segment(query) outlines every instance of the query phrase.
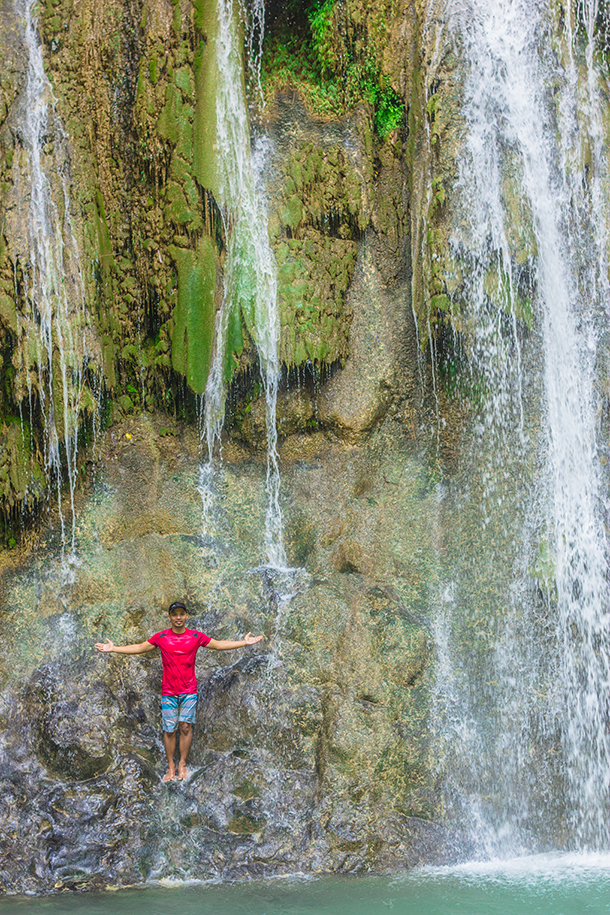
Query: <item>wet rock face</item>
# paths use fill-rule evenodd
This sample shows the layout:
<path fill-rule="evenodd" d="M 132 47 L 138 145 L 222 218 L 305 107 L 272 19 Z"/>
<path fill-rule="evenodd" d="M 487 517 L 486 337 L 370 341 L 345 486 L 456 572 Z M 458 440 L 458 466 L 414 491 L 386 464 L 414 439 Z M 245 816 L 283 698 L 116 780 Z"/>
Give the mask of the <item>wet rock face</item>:
<path fill-rule="evenodd" d="M 227 240 L 219 208 L 216 157 L 216 3 L 169 4 L 163 0 L 146 0 L 137 6 L 120 0 L 52 0 L 39 10 L 38 23 L 45 68 L 55 97 L 53 134 L 43 154 L 48 174 L 63 176 L 70 223 L 80 250 L 82 289 L 72 297 L 87 302 L 87 373 L 79 420 L 88 434 L 96 422 L 96 392 L 103 387 L 117 417 L 130 416 L 147 409 L 196 409 L 194 395 L 203 393 L 210 368 L 216 313 L 221 304 Z M 375 79 L 408 108 L 418 66 L 416 5 L 390 6 L 380 0 L 372 4 L 352 4 L 343 19 L 333 14 L 329 20 L 327 65 L 319 79 L 345 81 L 344 64 L 355 52 L 360 73 L 372 71 L 335 120 L 315 114 L 302 85 L 281 88 L 258 114 L 252 133 L 270 144 L 266 167 L 270 241 L 276 258 L 280 323 L 279 356 L 287 371 L 316 369 L 321 378 L 345 369 L 326 391 L 318 413 L 287 418 L 281 435 L 304 431 L 317 421 L 352 442 L 368 432 L 412 386 L 417 361 L 409 277 L 411 148 L 407 148 L 404 116 L 389 133 L 380 132 L 370 94 Z M 5 515 L 6 539 L 19 539 L 19 505 L 33 511 L 46 496 L 42 419 L 37 404 L 38 385 L 46 370 L 35 371 L 21 326 L 26 303 L 29 226 L 20 200 L 27 196 L 28 157 L 21 140 L 28 58 L 20 19 L 7 4 L 2 12 L 2 57 L 6 62 L 0 81 L 0 355 L 8 380 L 0 396 L 0 528 Z M 239 316 L 230 326 L 226 374 L 251 369 L 256 361 L 251 334 Z M 420 119 L 411 132 L 420 139 L 428 126 Z M 259 434 L 245 423 L 244 434 L 251 444 Z M 416 303 L 421 326 L 425 308 Z M 31 425 L 21 434 L 23 415 Z M 416 282 L 419 298 L 427 292 Z"/>
<path fill-rule="evenodd" d="M 27 709 L 36 730 L 37 757 L 54 774 L 65 780 L 83 780 L 95 777 L 108 769 L 112 761 L 110 735 L 119 713 L 108 715 L 108 708 L 112 698 L 104 684 L 94 681 L 91 685 L 75 679 L 72 671 L 64 669 L 59 665 L 57 669 L 42 668 L 27 686 Z"/>
<path fill-rule="evenodd" d="M 310 437 L 309 453 L 290 436 L 283 445 L 287 545 L 300 569 L 287 579 L 259 568 L 265 501 L 264 466 L 226 442 L 226 462 L 216 483 L 220 492 L 202 538 L 196 436 L 163 417 L 151 417 L 108 432 L 95 484 L 80 496 L 79 567 L 66 579 L 52 536 L 20 565 L 5 568 L 0 636 L 6 647 L 2 709 L 1 869 L 5 891 L 37 891 L 135 883 L 168 876 L 225 877 L 324 871 L 362 872 L 448 858 L 452 838 L 440 825 L 428 720 L 431 650 L 426 619 L 426 581 L 434 564 L 434 544 L 426 534 L 425 513 L 434 509 L 435 494 L 426 487 L 424 468 L 405 449 L 399 424 L 386 422 L 368 442 L 344 447 L 320 435 Z M 257 647 L 232 653 L 201 651 L 198 659 L 199 702 L 188 784 L 163 785 L 164 759 L 160 721 L 161 664 L 156 652 L 138 657 L 100 654 L 92 649 L 93 641 L 110 636 L 117 644 L 139 641 L 167 625 L 164 608 L 178 596 L 192 608 L 191 626 L 221 638 L 239 636 L 250 629 L 266 636 Z"/>
<path fill-rule="evenodd" d="M 421 390 L 417 335 L 411 304 L 411 280 L 407 218 L 407 181 L 403 146 L 397 134 L 372 147 L 370 113 L 363 103 L 341 121 L 324 122 L 312 116 L 296 93 L 281 93 L 270 112 L 266 126 L 272 149 L 266 174 L 270 211 L 269 231 L 278 267 L 278 298 L 281 328 L 279 354 L 289 374 L 314 371 L 320 380 L 313 390 L 287 390 L 278 400 L 278 431 L 283 437 L 321 427 L 350 442 L 359 441 L 384 419 L 389 410 L 419 399 Z M 251 447 L 264 442 L 264 397 L 260 397 L 238 416 L 239 430 Z M 376 157 L 377 181 L 373 181 L 371 155 Z"/>
<path fill-rule="evenodd" d="M 201 45 L 213 28 L 212 5 L 146 1 L 140 8 L 114 0 L 79 5 L 57 0 L 40 15 L 46 62 L 71 147 L 71 185 L 75 227 L 92 274 L 83 277 L 102 346 L 99 361 L 115 420 L 98 444 L 95 471 L 77 497 L 77 563 L 63 563 L 54 518 L 29 548 L 2 553 L 0 753 L 0 886 L 7 892 L 34 892 L 130 884 L 166 877 L 232 877 L 307 872 L 362 872 L 449 859 L 455 843 L 442 824 L 429 713 L 433 660 L 428 620 L 439 546 L 436 496 L 420 435 L 426 369 L 420 363 L 411 304 L 409 213 L 410 159 L 401 130 L 374 137 L 371 107 L 362 102 L 338 121 L 317 120 L 294 93 L 279 95 L 265 125 L 275 150 L 267 174 L 271 237 L 277 260 L 284 384 L 278 402 L 285 540 L 294 573 L 286 578 L 260 568 L 266 499 L 264 403 L 251 384 L 224 442 L 224 464 L 212 480 L 212 508 L 202 524 L 198 430 L 163 414 L 203 388 L 220 285 L 224 241 L 214 198 L 214 161 L 201 155 L 215 112 Z M 100 655 L 91 646 L 107 636 L 119 644 L 138 642 L 167 625 L 166 607 L 179 596 L 190 605 L 192 626 L 224 639 L 262 631 L 266 640 L 251 650 L 228 654 L 201 651 L 198 666 L 200 697 L 189 783 L 165 785 L 159 702 L 162 666 L 156 653 L 138 657 Z M 0 440 L 0 477 L 13 501 L 25 488 L 9 429 Z M 0 148 L 5 176 L 11 172 L 15 140 L 2 118 L 17 106 L 0 74 Z M 416 22 L 411 8 L 391 26 L 389 45 L 405 56 Z M 9 365 L 13 312 L 0 291 L 0 345 Z M 388 56 L 388 71 L 404 99 L 417 94 L 409 63 L 403 73 Z M 11 73 L 23 84 L 24 60 L 5 7 L 0 17 L 10 21 Z M 0 279 L 10 301 L 14 271 L 0 232 Z M 422 111 L 411 136 L 421 139 L 428 114 Z M 205 291 L 205 301 L 185 295 L 192 285 Z M 246 343 L 237 368 L 252 367 Z M 351 10 L 366 20 L 364 3 Z"/>

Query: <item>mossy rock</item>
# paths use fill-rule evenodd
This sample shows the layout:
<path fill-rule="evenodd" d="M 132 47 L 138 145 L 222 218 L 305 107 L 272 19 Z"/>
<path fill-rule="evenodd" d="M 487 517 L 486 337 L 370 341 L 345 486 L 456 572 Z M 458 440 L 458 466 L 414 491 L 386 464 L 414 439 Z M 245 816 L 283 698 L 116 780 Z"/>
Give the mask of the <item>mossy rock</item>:
<path fill-rule="evenodd" d="M 280 338 L 280 358 L 288 365 L 297 365 L 309 361 L 329 364 L 337 361 L 344 361 L 348 354 L 348 339 L 352 312 L 346 307 L 345 298 L 355 267 L 357 248 L 356 242 L 330 238 L 313 237 L 311 232 L 305 240 L 291 239 L 286 243 L 278 257 L 280 264 L 278 271 L 278 298 L 280 306 L 281 333 Z M 341 264 L 341 270 L 335 270 L 333 264 Z"/>
<path fill-rule="evenodd" d="M 359 234 L 369 218 L 363 211 L 361 183 L 344 149 L 338 146 L 322 149 L 308 142 L 293 152 L 286 164 L 283 194 L 275 215 L 276 225 L 270 232 L 278 266 L 278 295 L 281 325 L 280 356 L 287 365 L 298 365 L 308 361 L 319 363 L 344 362 L 347 357 L 351 312 L 345 305 L 345 298 L 354 272 Z"/>
<path fill-rule="evenodd" d="M 216 274 L 216 252 L 213 242 L 205 235 L 199 242 L 196 250 L 170 247 L 170 252 L 178 273 L 178 300 L 174 313 L 174 328 L 172 336 L 172 365 L 174 370 L 185 376 L 188 385 L 197 394 L 203 394 L 210 370 L 215 324 Z"/>
<path fill-rule="evenodd" d="M 8 329 L 15 334 L 17 333 L 17 315 L 15 302 L 11 297 L 5 294 L 0 294 L 0 318 Z"/>

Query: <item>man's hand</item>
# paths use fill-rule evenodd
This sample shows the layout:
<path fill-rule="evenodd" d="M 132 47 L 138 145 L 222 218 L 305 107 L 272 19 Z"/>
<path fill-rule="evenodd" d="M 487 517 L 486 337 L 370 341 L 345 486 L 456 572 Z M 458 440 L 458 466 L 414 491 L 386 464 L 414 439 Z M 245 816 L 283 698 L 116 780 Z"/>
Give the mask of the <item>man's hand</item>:
<path fill-rule="evenodd" d="M 252 636 L 251 632 L 248 632 L 244 638 L 246 645 L 252 645 L 258 642 L 263 639 L 263 634 L 256 637 Z"/>
<path fill-rule="evenodd" d="M 95 648 L 102 652 L 112 652 L 114 649 L 114 643 L 108 638 L 105 643 L 96 643 Z"/>

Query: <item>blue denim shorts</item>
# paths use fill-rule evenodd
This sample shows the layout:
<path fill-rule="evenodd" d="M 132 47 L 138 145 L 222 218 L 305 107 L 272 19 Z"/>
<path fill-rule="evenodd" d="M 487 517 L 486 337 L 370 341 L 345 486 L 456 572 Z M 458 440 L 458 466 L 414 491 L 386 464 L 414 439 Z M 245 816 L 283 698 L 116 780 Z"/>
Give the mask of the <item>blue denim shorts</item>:
<path fill-rule="evenodd" d="M 174 732 L 179 721 L 194 723 L 196 719 L 197 699 L 197 693 L 193 694 L 183 694 L 172 696 L 161 696 L 161 702 L 162 722 L 163 730 L 169 733 Z"/>

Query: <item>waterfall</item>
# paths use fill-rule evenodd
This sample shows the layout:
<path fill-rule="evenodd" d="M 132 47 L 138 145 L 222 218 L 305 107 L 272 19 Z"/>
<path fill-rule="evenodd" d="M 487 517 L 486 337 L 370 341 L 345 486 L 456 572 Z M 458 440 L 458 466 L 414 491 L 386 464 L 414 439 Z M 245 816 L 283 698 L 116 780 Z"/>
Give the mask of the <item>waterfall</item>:
<path fill-rule="evenodd" d="M 463 272 L 461 315 L 462 339 L 472 371 L 472 395 L 479 405 L 467 453 L 471 468 L 447 500 L 446 511 L 460 510 L 464 516 L 442 596 L 438 627 L 440 661 L 436 703 L 446 734 L 458 749 L 455 779 L 447 800 L 467 812 L 478 850 L 489 855 L 518 853 L 558 842 L 574 847 L 604 847 L 609 841 L 610 739 L 607 726 L 610 679 L 607 556 L 597 432 L 596 366 L 609 303 L 602 183 L 607 179 L 602 153 L 601 102 L 592 51 L 594 13 L 590 11 L 584 68 L 574 61 L 581 37 L 571 28 L 569 9 L 564 33 L 555 36 L 552 5 L 544 1 L 455 0 L 448 5 L 448 24 L 467 66 L 463 107 L 467 135 L 457 184 L 462 228 L 453 232 L 453 253 Z M 591 147 L 590 165 L 585 169 L 582 150 Z"/>
<path fill-rule="evenodd" d="M 94 425 L 97 421 L 97 405 L 83 386 L 83 374 L 88 362 L 85 303 L 78 248 L 71 225 L 68 186 L 69 163 L 66 136 L 55 110 L 56 101 L 45 71 L 33 0 L 16 0 L 16 11 L 23 21 L 23 33 L 28 62 L 23 119 L 21 129 L 27 164 L 26 175 L 17 179 L 17 187 L 27 212 L 28 233 L 16 255 L 24 274 L 24 312 L 19 318 L 19 329 L 17 389 L 19 399 L 29 401 L 31 427 L 34 423 L 33 409 L 37 398 L 44 428 L 44 465 L 47 479 L 55 484 L 61 525 L 62 549 L 75 547 L 74 495 L 77 477 L 78 433 L 83 400 L 93 409 Z M 69 532 L 63 501 L 64 473 L 67 477 L 71 513 Z"/>
<path fill-rule="evenodd" d="M 275 259 L 270 247 L 265 206 L 252 155 L 247 107 L 243 83 L 242 55 L 236 19 L 241 9 L 233 0 L 218 0 L 219 29 L 217 44 L 218 69 L 217 130 L 220 205 L 223 213 L 227 243 L 223 301 L 217 317 L 214 360 L 205 392 L 204 422 L 209 464 L 203 468 L 200 489 L 204 502 L 204 514 L 210 503 L 211 472 L 214 448 L 220 437 L 224 416 L 227 375 L 227 335 L 230 322 L 244 319 L 256 346 L 266 402 L 267 464 L 266 486 L 267 504 L 265 523 L 265 557 L 269 567 L 281 569 L 287 566 L 282 535 L 282 517 L 280 505 L 280 479 L 277 448 L 276 409 L 279 376 L 278 345 L 279 324 Z"/>

